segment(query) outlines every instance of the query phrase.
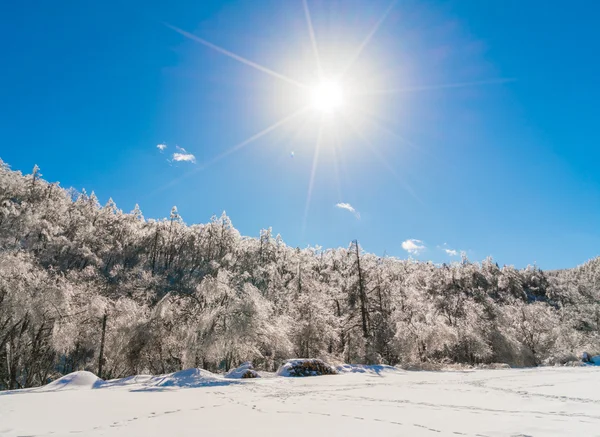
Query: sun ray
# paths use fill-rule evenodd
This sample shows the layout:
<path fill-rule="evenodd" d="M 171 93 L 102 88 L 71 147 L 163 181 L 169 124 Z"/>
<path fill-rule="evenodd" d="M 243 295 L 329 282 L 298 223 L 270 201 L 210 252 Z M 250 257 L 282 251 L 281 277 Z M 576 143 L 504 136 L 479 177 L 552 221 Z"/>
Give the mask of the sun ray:
<path fill-rule="evenodd" d="M 347 124 L 349 128 L 353 130 L 357 137 L 363 141 L 363 143 L 367 145 L 369 149 L 376 157 L 380 162 L 394 177 L 411 196 L 421 204 L 425 204 L 423 202 L 408 183 L 404 181 L 391 165 L 390 165 L 388 161 L 372 142 L 358 129 L 353 121 L 346 118 Z"/>
<path fill-rule="evenodd" d="M 179 33 L 189 39 L 202 44 L 231 58 L 267 74 L 302 88 L 308 88 L 307 85 L 286 76 L 254 62 L 203 39 L 194 35 L 175 26 L 165 23 L 166 26 Z"/>
<path fill-rule="evenodd" d="M 387 18 L 395 6 L 398 0 L 392 0 L 392 1 L 384 13 L 366 37 L 361 43 L 356 51 L 350 60 L 350 61 L 342 71 L 340 77 L 344 78 L 347 73 L 361 55 L 364 49 L 368 44 L 383 23 Z"/>
<path fill-rule="evenodd" d="M 364 120 L 366 120 L 378 129 L 395 138 L 408 147 L 417 152 L 426 155 L 429 159 L 441 164 L 442 162 L 441 158 L 430 150 L 421 144 L 417 144 L 401 135 L 386 125 L 386 123 L 390 123 L 390 121 L 365 110 L 356 110 L 360 111 Z M 447 166 L 449 164 L 443 163 Z"/>
<path fill-rule="evenodd" d="M 309 33 L 317 65 L 319 77 L 321 80 L 323 77 L 323 71 L 316 39 L 313 26 L 310 12 L 308 4 L 308 0 L 303 0 L 303 4 L 307 23 Z"/>
<path fill-rule="evenodd" d="M 356 109 L 363 115 L 364 119 L 368 121 L 378 129 L 395 138 L 408 147 L 417 152 L 426 155 L 430 159 L 440 163 L 441 159 L 429 149 L 420 144 L 416 144 L 412 141 L 401 135 L 386 125 L 390 123 L 390 121 L 383 118 L 368 111 Z"/>
<path fill-rule="evenodd" d="M 234 146 L 222 153 L 218 155 L 206 163 L 203 167 L 204 168 L 209 166 L 229 155 L 241 149 L 247 145 L 253 142 L 276 129 L 292 120 L 308 110 L 308 106 L 305 106 L 261 131 L 240 143 Z"/>
<path fill-rule="evenodd" d="M 374 90 L 361 92 L 356 94 L 370 95 L 385 94 L 392 94 L 438 90 L 445 89 L 462 88 L 474 86 L 488 85 L 508 83 L 516 81 L 514 78 L 500 78 L 496 79 L 492 79 L 479 81 L 453 83 L 432 85 L 425 85 L 419 86 L 385 90 Z"/>
<path fill-rule="evenodd" d="M 335 129 L 334 132 L 333 150 L 334 158 L 333 164 L 334 166 L 334 172 L 336 183 L 336 189 L 338 198 L 338 202 L 343 202 L 340 178 L 340 173 L 338 163 L 338 158 L 341 154 L 338 155 L 338 150 L 340 139 L 339 133 L 337 129 Z"/>
<path fill-rule="evenodd" d="M 307 197 L 305 205 L 302 228 L 302 232 L 304 233 L 306 226 L 307 219 L 314 185 L 314 181 L 316 172 L 316 168 L 318 164 L 319 154 L 322 140 L 323 130 L 323 125 L 321 125 L 318 132 L 317 141 L 312 165 L 310 178 L 309 185 L 307 193 Z"/>
<path fill-rule="evenodd" d="M 356 108 L 355 110 L 361 113 L 364 118 L 365 119 L 371 122 L 374 126 L 400 141 L 407 146 L 414 150 L 418 152 L 423 153 L 430 157 L 435 158 L 435 156 L 429 151 L 423 147 L 418 145 L 404 137 L 385 125 L 384 122 L 387 120 L 382 120 L 381 117 L 374 114 L 368 111 L 361 109 Z"/>
<path fill-rule="evenodd" d="M 231 154 L 241 149 L 251 143 L 257 140 L 297 117 L 303 113 L 307 112 L 308 107 L 303 107 L 284 118 L 278 121 L 254 135 L 220 154 L 203 164 L 198 166 L 175 179 L 151 192 L 147 197 L 150 197 L 163 191 L 177 184 L 188 177 L 207 168 L 218 161 Z"/>

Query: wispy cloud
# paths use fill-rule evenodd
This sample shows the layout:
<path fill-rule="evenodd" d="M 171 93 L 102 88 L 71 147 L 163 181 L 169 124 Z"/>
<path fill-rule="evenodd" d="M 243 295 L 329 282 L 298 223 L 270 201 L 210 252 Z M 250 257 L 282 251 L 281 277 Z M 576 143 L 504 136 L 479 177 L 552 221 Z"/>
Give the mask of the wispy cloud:
<path fill-rule="evenodd" d="M 409 239 L 403 242 L 402 243 L 402 248 L 409 253 L 412 254 L 418 255 L 419 254 L 426 249 L 426 247 L 423 243 L 423 241 L 416 239 Z"/>
<path fill-rule="evenodd" d="M 347 203 L 338 203 L 334 206 L 341 209 L 344 209 L 354 214 L 357 219 L 360 219 L 360 214 L 351 204 Z"/>
<path fill-rule="evenodd" d="M 173 161 L 182 162 L 188 162 L 195 163 L 196 159 L 194 155 L 190 153 L 173 153 L 172 158 Z"/>
<path fill-rule="evenodd" d="M 176 152 L 171 155 L 171 159 L 166 160 L 171 164 L 174 162 L 185 162 L 196 163 L 196 158 L 193 154 L 189 153 L 183 148 L 179 146 L 175 146 Z M 168 147 L 166 143 L 161 143 L 156 146 L 162 154 Z"/>
<path fill-rule="evenodd" d="M 442 246 L 438 246 L 438 248 L 444 251 L 448 256 L 452 257 L 456 257 L 460 255 L 462 253 L 458 251 L 449 247 L 448 247 L 447 243 L 444 243 Z"/>
<path fill-rule="evenodd" d="M 172 156 L 172 161 L 179 162 L 185 162 L 196 163 L 196 158 L 193 154 L 189 153 L 183 148 L 179 146 L 175 146 L 177 152 L 173 153 Z"/>

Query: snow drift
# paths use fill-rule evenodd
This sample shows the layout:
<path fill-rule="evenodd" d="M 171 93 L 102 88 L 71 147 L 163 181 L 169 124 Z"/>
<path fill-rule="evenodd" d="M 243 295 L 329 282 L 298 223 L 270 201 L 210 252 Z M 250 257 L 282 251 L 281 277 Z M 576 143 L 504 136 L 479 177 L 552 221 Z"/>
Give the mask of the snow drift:
<path fill-rule="evenodd" d="M 387 365 L 371 365 L 349 364 L 345 364 L 337 366 L 336 365 L 336 369 L 340 374 L 351 373 L 376 374 L 379 375 L 383 373 L 394 372 L 403 372 L 399 368 Z"/>
<path fill-rule="evenodd" d="M 35 390 L 38 391 L 52 391 L 82 389 L 99 389 L 122 388 L 129 388 L 135 391 L 140 391 L 167 388 L 190 388 L 232 384 L 235 381 L 225 381 L 222 375 L 218 375 L 206 370 L 196 368 L 192 368 L 168 374 L 155 376 L 147 375 L 138 375 L 105 381 L 99 378 L 93 373 L 86 371 L 79 371 L 71 373 Z"/>
<path fill-rule="evenodd" d="M 223 380 L 222 376 L 218 376 L 207 370 L 196 368 L 192 368 L 165 375 L 157 376 L 150 379 L 146 384 L 150 388 L 154 387 L 157 388 L 175 387 L 184 388 L 190 388 L 228 384 L 231 383 Z"/>
<path fill-rule="evenodd" d="M 146 385 L 158 376 L 146 375 L 135 375 L 122 378 L 109 380 L 105 381 L 101 384 L 101 388 L 106 389 L 107 388 L 112 388 L 132 386 Z M 100 388 L 99 386 L 95 388 Z"/>
<path fill-rule="evenodd" d="M 44 386 L 40 387 L 37 391 L 48 391 L 71 390 L 87 389 L 98 388 L 104 381 L 91 372 L 87 371 L 77 371 L 66 375 Z"/>

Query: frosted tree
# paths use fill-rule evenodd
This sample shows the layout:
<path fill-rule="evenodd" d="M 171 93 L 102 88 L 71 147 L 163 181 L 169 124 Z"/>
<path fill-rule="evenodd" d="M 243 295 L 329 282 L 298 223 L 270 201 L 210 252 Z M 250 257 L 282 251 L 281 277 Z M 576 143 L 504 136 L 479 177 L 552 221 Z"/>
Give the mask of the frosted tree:
<path fill-rule="evenodd" d="M 261 230 L 258 238 L 242 237 L 224 212 L 207 223 L 187 225 L 175 207 L 162 219 L 145 219 L 137 205 L 131 213 L 123 213 L 111 199 L 102 207 L 95 195 L 45 182 L 38 167 L 29 176 L 13 171 L 0 160 L 0 388 L 34 386 L 71 371 L 86 369 L 97 372 L 101 361 L 103 377 L 169 372 L 192 366 L 221 371 L 250 359 L 259 368 L 274 370 L 283 360 L 297 356 L 320 357 L 330 361 L 417 365 L 453 362 L 469 364 L 503 362 L 518 365 L 563 363 L 580 356 L 582 352 L 600 353 L 600 258 L 565 271 L 545 272 L 535 266 L 520 270 L 510 266 L 499 267 L 491 258 L 475 264 L 464 257 L 461 262 L 443 265 L 364 254 L 357 242 L 338 249 L 289 247 L 269 229 Z"/>

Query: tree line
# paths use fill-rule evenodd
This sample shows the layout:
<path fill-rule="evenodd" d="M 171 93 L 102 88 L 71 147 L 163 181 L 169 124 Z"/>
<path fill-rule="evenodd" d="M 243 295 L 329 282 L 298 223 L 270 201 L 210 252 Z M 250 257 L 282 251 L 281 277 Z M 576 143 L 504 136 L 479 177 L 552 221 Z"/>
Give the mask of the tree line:
<path fill-rule="evenodd" d="M 599 352 L 600 302 L 600 258 L 570 270 L 545 272 L 534 266 L 523 269 L 499 265 L 489 258 L 477 264 L 466 260 L 444 265 L 365 254 L 356 240 L 343 249 L 291 248 L 266 228 L 258 238 L 242 237 L 224 213 L 205 224 L 186 225 L 174 206 L 168 218 L 157 220 L 144 218 L 139 207 L 126 214 L 111 200 L 102 207 L 95 195 L 63 188 L 43 180 L 37 166 L 28 176 L 12 170 L 0 159 L 0 390 L 37 386 L 69 372 L 86 369 L 108 379 L 143 373 L 166 373 L 192 367 L 221 372 L 251 359 L 257 368 L 273 370 L 289 357 L 320 358 L 330 362 L 403 364 L 444 363 L 486 364 L 499 362 L 517 366 L 565 363 L 584 351 Z"/>

